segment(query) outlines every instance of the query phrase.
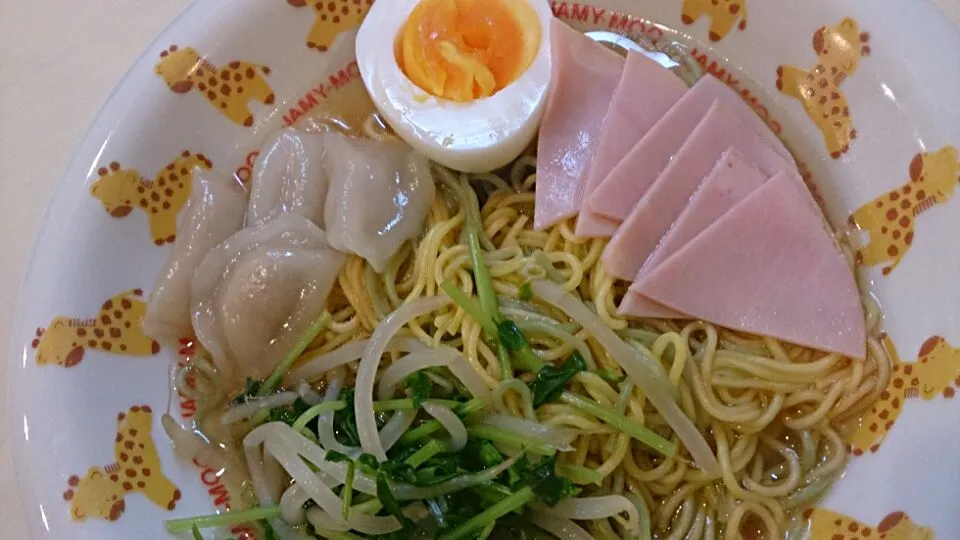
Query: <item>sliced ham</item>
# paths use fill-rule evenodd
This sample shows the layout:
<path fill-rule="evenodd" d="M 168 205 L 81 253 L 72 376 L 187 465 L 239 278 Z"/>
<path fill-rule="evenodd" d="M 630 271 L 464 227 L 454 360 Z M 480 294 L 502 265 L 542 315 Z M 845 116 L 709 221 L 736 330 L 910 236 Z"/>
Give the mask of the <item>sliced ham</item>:
<path fill-rule="evenodd" d="M 851 269 L 831 233 L 825 228 L 822 214 L 806 200 L 810 197 L 802 183 L 790 175 L 780 175 L 766 182 L 711 226 L 635 284 L 640 293 L 678 312 L 728 328 L 772 337 L 800 345 L 861 359 L 865 357 L 866 332 L 860 297 Z"/>
<path fill-rule="evenodd" d="M 640 281 L 667 259 L 682 248 L 766 181 L 767 176 L 747 161 L 737 149 L 730 148 L 702 183 L 676 221 L 638 273 L 635 281 Z M 684 315 L 642 295 L 635 284 L 628 291 L 617 310 L 620 315 L 653 318 L 682 318 Z M 789 174 L 781 171 L 780 175 Z"/>
<path fill-rule="evenodd" d="M 603 120 L 623 70 L 624 60 L 617 54 L 554 18 L 551 24 L 552 68 L 550 90 L 538 143 L 536 203 L 534 220 L 535 228 L 541 230 L 577 214 L 580 209 L 583 190 L 599 143 Z"/>
<path fill-rule="evenodd" d="M 629 52 L 621 78 L 611 100 L 595 158 L 586 183 L 583 196 L 585 201 L 614 168 L 643 136 L 677 103 L 687 90 L 686 84 L 671 71 L 643 55 L 635 52 Z M 582 204 L 576 227 L 576 235 L 584 237 L 608 237 L 614 233 L 619 222 L 591 211 L 587 205 Z"/>
<path fill-rule="evenodd" d="M 694 130 L 666 168 L 623 222 L 604 251 L 603 260 L 607 272 L 621 279 L 632 280 L 668 230 L 680 215 L 701 181 L 710 173 L 725 151 L 732 147 L 741 152 L 745 159 L 754 164 L 768 177 L 782 171 L 796 170 L 793 163 L 779 153 L 769 143 L 768 139 L 754 130 L 749 118 L 718 100 Z"/>
<path fill-rule="evenodd" d="M 631 210 L 670 163 L 672 159 L 716 100 L 730 107 L 745 123 L 771 145 L 780 156 L 792 162 L 792 157 L 776 136 L 742 99 L 739 95 L 713 76 L 707 75 L 700 79 L 630 151 L 602 182 L 585 202 L 590 210 L 619 222 L 626 219 Z"/>

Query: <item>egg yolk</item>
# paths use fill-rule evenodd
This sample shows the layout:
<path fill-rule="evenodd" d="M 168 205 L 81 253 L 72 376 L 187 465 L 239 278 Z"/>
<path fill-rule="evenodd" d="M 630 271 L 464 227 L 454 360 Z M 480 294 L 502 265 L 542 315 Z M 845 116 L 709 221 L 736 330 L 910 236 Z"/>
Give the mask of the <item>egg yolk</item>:
<path fill-rule="evenodd" d="M 538 16 L 526 0 L 421 0 L 402 28 L 396 44 L 396 61 L 410 80 L 425 91 L 437 97 L 462 102 L 491 96 L 515 81 L 532 63 L 540 47 L 541 31 Z"/>

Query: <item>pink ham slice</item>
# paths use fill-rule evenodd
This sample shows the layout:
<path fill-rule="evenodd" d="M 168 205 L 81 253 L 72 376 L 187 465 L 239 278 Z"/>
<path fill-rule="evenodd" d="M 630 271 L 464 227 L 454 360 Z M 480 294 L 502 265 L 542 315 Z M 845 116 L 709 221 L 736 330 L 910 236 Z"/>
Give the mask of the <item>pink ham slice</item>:
<path fill-rule="evenodd" d="M 737 150 L 729 148 L 700 186 L 676 221 L 638 273 L 635 281 L 640 281 L 667 259 L 696 237 L 700 233 L 726 213 L 767 180 L 767 176 L 747 161 Z M 653 318 L 683 318 L 684 315 L 642 295 L 636 286 L 631 286 L 618 308 L 619 315 Z"/>
<path fill-rule="evenodd" d="M 677 102 L 687 90 L 685 83 L 671 71 L 643 55 L 635 52 L 629 52 L 620 81 L 614 93 L 605 119 L 597 152 L 584 189 L 583 199 L 585 201 L 630 150 Z M 591 211 L 586 204 L 582 204 L 575 231 L 580 237 L 609 237 L 615 232 L 619 222 Z"/>
<path fill-rule="evenodd" d="M 619 222 L 626 219 L 631 210 L 670 163 L 676 153 L 714 103 L 719 101 L 734 110 L 753 131 L 759 134 L 783 157 L 792 162 L 792 157 L 776 136 L 741 98 L 738 94 L 713 76 L 707 75 L 698 81 L 636 145 L 602 182 L 586 201 L 586 205 L 590 210 Z"/>
<path fill-rule="evenodd" d="M 674 310 L 724 327 L 772 337 L 804 346 L 861 359 L 865 356 L 866 331 L 859 293 L 851 270 L 832 234 L 825 227 L 822 215 L 809 201 L 810 196 L 802 182 L 790 175 L 780 175 L 763 184 L 729 212 L 634 285 L 640 293 Z"/>
<path fill-rule="evenodd" d="M 551 40 L 553 68 L 549 95 L 538 141 L 537 179 L 534 224 L 538 231 L 579 213 L 584 187 L 599 143 L 603 120 L 624 67 L 624 58 L 554 18 L 551 24 Z"/>
<path fill-rule="evenodd" d="M 620 279 L 632 280 L 668 230 L 680 215 L 698 186 L 714 167 L 724 152 L 731 147 L 740 151 L 746 160 L 754 164 L 768 177 L 785 170 L 795 170 L 794 164 L 776 151 L 763 136 L 757 133 L 743 116 L 722 102 L 716 101 L 667 167 L 621 225 L 604 251 L 603 262 L 608 273 Z"/>

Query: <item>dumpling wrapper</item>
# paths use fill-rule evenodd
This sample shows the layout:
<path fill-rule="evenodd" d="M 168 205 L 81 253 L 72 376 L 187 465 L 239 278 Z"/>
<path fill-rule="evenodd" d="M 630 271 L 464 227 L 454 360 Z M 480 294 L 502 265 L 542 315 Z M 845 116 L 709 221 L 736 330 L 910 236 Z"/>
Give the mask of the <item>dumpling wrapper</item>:
<path fill-rule="evenodd" d="M 168 257 L 164 269 L 151 294 L 146 315 L 143 321 L 143 329 L 146 334 L 168 344 L 174 344 L 183 338 L 191 337 L 194 333 L 191 324 L 191 287 L 197 269 L 211 250 L 242 228 L 247 208 L 247 195 L 242 186 L 235 180 L 210 170 L 194 169 L 191 194 L 182 216 L 177 233 L 177 241 Z"/>
<path fill-rule="evenodd" d="M 403 142 L 362 140 L 331 133 L 327 135 L 327 151 L 326 170 L 331 182 L 325 208 L 325 222 L 330 244 L 339 250 L 361 256 L 379 273 L 384 273 L 393 257 L 407 241 L 421 234 L 426 218 L 435 196 L 436 189 L 428 160 Z"/>
<path fill-rule="evenodd" d="M 329 182 L 324 170 L 326 135 L 301 132 L 290 127 L 281 131 L 265 145 L 256 162 L 251 178 L 251 190 L 247 220 L 248 226 L 261 224 L 283 213 L 291 212 L 304 216 L 321 228 L 324 222 L 324 208 Z"/>
<path fill-rule="evenodd" d="M 322 315 L 329 294 L 346 259 L 345 255 L 330 247 L 325 233 L 306 218 L 292 213 L 285 213 L 262 225 L 242 230 L 211 251 L 199 268 L 192 287 L 193 324 L 198 340 L 209 351 L 228 385 L 240 386 L 245 378 L 260 380 L 268 376 Z"/>

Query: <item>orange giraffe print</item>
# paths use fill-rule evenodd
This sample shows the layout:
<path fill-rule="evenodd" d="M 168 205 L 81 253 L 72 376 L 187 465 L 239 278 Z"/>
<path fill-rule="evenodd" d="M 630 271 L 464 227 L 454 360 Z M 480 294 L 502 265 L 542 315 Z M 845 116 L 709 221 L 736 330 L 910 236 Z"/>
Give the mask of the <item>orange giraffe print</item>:
<path fill-rule="evenodd" d="M 848 516 L 831 511 L 824 508 L 807 509 L 802 516 L 810 522 L 810 530 L 809 539 L 814 540 L 934 540 L 934 533 L 930 528 L 919 525 L 912 521 L 905 512 L 894 512 L 889 514 L 875 527 L 864 524 Z"/>
<path fill-rule="evenodd" d="M 831 157 L 838 159 L 849 150 L 850 143 L 858 136 L 850 116 L 848 100 L 840 88 L 841 83 L 855 72 L 862 57 L 870 54 L 868 32 L 860 32 L 856 21 L 848 16 L 835 26 L 818 28 L 813 37 L 813 47 L 818 57 L 818 63 L 809 70 L 787 65 L 778 66 L 776 87 L 784 94 L 801 101 L 807 114 L 821 132 Z"/>
<path fill-rule="evenodd" d="M 216 66 L 200 55 L 195 49 L 188 47 L 180 49 L 177 45 L 173 45 L 160 54 L 160 59 L 155 68 L 155 73 L 162 78 L 174 93 L 183 95 L 195 89 L 214 107 L 234 123 L 250 128 L 254 123 L 254 118 L 247 105 L 249 101 L 257 101 L 266 105 L 272 105 L 275 101 L 275 95 L 265 77 L 271 73 L 268 66 L 234 60 L 224 67 Z"/>
<path fill-rule="evenodd" d="M 857 250 L 856 257 L 857 263 L 869 266 L 884 264 L 882 274 L 887 275 L 895 269 L 909 250 L 914 240 L 916 219 L 922 213 L 937 205 L 947 202 L 952 196 L 960 179 L 960 163 L 957 149 L 952 146 L 945 146 L 937 151 L 917 154 L 911 162 L 909 169 L 910 181 L 876 198 L 858 209 L 849 219 L 849 224 L 869 233 L 869 243 Z"/>
<path fill-rule="evenodd" d="M 925 341 L 920 349 L 917 360 L 912 362 L 902 362 L 898 356 L 892 342 L 888 337 L 884 337 L 884 345 L 890 353 L 892 362 L 892 370 L 890 384 L 882 393 L 879 400 L 862 419 L 859 427 L 850 438 L 849 449 L 853 454 L 858 456 L 868 452 L 876 452 L 894 425 L 902 410 L 907 399 L 918 398 L 929 401 L 941 395 L 950 400 L 956 393 L 954 386 L 960 387 L 960 349 L 954 347 L 941 336 L 933 336 Z"/>
<path fill-rule="evenodd" d="M 295 7 L 307 7 L 314 11 L 316 19 L 306 42 L 307 47 L 323 52 L 327 51 L 334 42 L 341 32 L 357 26 L 361 23 L 374 0 L 287 0 L 289 4 Z"/>
<path fill-rule="evenodd" d="M 154 243 L 158 246 L 174 242 L 176 237 L 177 215 L 189 199 L 192 186 L 192 170 L 197 167 L 210 170 L 213 163 L 202 154 L 195 155 L 186 150 L 173 160 L 150 181 L 143 178 L 139 172 L 133 169 L 123 169 L 118 162 L 111 162 L 108 167 L 101 167 L 98 172 L 100 177 L 92 186 L 90 190 L 91 195 L 100 201 L 109 215 L 116 218 L 123 218 L 129 215 L 135 206 L 147 215 Z"/>
<path fill-rule="evenodd" d="M 152 423 L 152 409 L 148 406 L 132 406 L 127 413 L 119 413 L 117 417 L 117 432 L 114 444 L 114 462 L 104 467 L 92 467 L 83 478 L 71 476 L 68 481 L 68 488 L 62 497 L 71 503 L 71 516 L 76 522 L 94 518 L 112 521 L 119 519 L 125 510 L 125 495 L 132 493 L 141 493 L 158 506 L 169 511 L 174 509 L 181 497 L 181 492 L 162 472 L 155 445 L 151 435 Z"/>
<path fill-rule="evenodd" d="M 733 28 L 739 19 L 738 28 L 742 31 L 746 29 L 748 21 L 747 6 L 747 0 L 683 0 L 681 19 L 684 24 L 690 25 L 703 16 L 708 16 L 712 18 L 711 24 L 708 36 L 710 40 L 715 42 L 724 38 Z"/>
<path fill-rule="evenodd" d="M 54 364 L 64 367 L 73 367 L 81 362 L 87 349 L 101 350 L 109 353 L 133 356 L 148 356 L 157 354 L 160 350 L 160 343 L 144 334 L 141 327 L 148 305 L 142 300 L 143 290 L 135 289 L 118 294 L 106 301 L 95 318 L 87 319 L 56 317 L 46 329 L 38 328 L 31 346 L 37 351 L 35 359 L 38 365 Z"/>

